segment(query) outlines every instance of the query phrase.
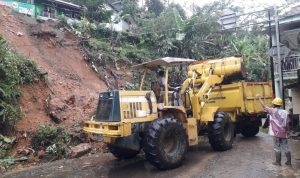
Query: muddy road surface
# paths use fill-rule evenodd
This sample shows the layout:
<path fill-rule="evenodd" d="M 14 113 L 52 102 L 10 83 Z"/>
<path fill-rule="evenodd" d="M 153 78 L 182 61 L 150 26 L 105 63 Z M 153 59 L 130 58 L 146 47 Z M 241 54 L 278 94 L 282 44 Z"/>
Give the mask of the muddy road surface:
<path fill-rule="evenodd" d="M 78 159 L 66 160 L 62 160 L 46 164 L 38 167 L 6 173 L 3 177 L 10 178 L 30 178 L 34 177 L 65 178 L 79 178 L 83 177 L 92 178 L 113 178 L 117 177 L 134 178 L 164 178 L 168 177 L 199 178 L 257 178 L 279 178 L 283 177 L 294 178 L 300 177 L 300 150 L 299 152 L 300 141 L 291 140 L 290 145 L 292 152 L 293 160 L 293 168 L 288 168 L 287 166 L 277 167 L 271 164 L 273 160 L 272 138 L 262 132 L 255 137 L 247 139 L 237 135 L 233 149 L 225 152 L 213 152 L 205 138 L 199 146 L 191 148 L 183 165 L 176 169 L 165 171 L 158 170 L 144 160 L 143 154 L 135 158 L 125 161 L 116 159 L 110 154 L 98 154 L 86 156 Z M 285 161 L 285 157 L 283 157 L 283 164 Z"/>

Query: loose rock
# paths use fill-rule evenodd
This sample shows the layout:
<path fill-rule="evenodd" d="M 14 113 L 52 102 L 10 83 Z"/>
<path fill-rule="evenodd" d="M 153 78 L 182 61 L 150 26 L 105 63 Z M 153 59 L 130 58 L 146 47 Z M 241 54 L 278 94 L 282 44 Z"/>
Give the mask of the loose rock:
<path fill-rule="evenodd" d="M 91 150 L 92 149 L 90 144 L 86 143 L 81 143 L 83 144 L 80 144 L 74 147 L 71 147 L 70 153 L 69 157 L 72 158 L 77 158 L 82 156 L 90 152 Z"/>

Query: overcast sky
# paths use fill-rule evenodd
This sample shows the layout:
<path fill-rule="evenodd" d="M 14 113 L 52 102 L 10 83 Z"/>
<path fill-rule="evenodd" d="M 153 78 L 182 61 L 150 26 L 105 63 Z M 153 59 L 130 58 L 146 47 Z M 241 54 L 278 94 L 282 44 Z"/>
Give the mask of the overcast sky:
<path fill-rule="evenodd" d="M 279 5 L 283 4 L 284 0 L 234 0 L 234 3 L 237 4 L 246 4 L 250 6 L 256 6 L 257 8 L 257 5 L 268 5 L 266 6 L 275 5 Z M 213 2 L 215 0 L 169 0 L 170 4 L 172 2 L 178 3 L 182 5 L 187 5 L 189 6 L 193 4 L 194 3 L 200 6 L 204 5 L 205 4 Z"/>
<path fill-rule="evenodd" d="M 246 9 L 246 11 L 253 11 L 265 8 L 271 6 L 275 5 L 280 6 L 284 4 L 285 0 L 233 0 L 234 4 L 238 6 L 245 7 Z M 216 0 L 169 0 L 169 3 L 173 3 L 171 2 L 177 3 L 181 5 L 186 9 L 187 13 L 189 16 L 192 15 L 192 11 L 193 3 L 195 3 L 195 5 L 202 6 L 204 5 L 212 2 Z"/>

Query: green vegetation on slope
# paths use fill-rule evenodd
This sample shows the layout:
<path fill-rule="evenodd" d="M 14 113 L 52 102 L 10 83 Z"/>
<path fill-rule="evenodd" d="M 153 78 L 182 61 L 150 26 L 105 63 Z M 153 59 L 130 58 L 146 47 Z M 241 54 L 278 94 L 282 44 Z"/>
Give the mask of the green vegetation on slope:
<path fill-rule="evenodd" d="M 176 4 L 165 5 L 161 8 L 162 3 L 160 1 L 148 0 L 146 2 L 145 7 L 139 7 L 136 0 L 121 0 L 124 4 L 124 8 L 117 19 L 109 21 L 112 23 L 118 23 L 121 19 L 132 23 L 134 28 L 126 32 L 115 32 L 103 25 L 108 20 L 93 20 L 94 26 L 88 23 L 89 16 L 83 19 L 83 27 L 75 29 L 81 32 L 83 38 L 82 45 L 88 55 L 88 59 L 95 67 L 100 74 L 107 64 L 116 64 L 118 63 L 130 65 L 166 56 L 177 57 L 190 58 L 199 60 L 211 58 L 218 58 L 236 55 L 242 55 L 245 61 L 247 70 L 247 81 L 266 81 L 270 79 L 269 70 L 269 61 L 266 52 L 268 49 L 267 37 L 262 26 L 253 26 L 232 31 L 222 31 L 221 25 L 218 22 L 224 9 L 230 8 L 235 10 L 238 13 L 242 13 L 242 8 L 231 6 L 230 1 L 215 1 L 202 7 L 196 7 L 194 15 L 188 18 L 180 5 Z M 244 20 L 244 24 L 255 24 L 257 19 Z M 99 8 L 109 1 L 99 0 Z M 134 80 L 130 86 L 133 86 L 136 80 Z M 88 10 L 93 11 L 93 7 Z M 83 6 L 86 3 L 82 2 Z"/>
<path fill-rule="evenodd" d="M 72 137 L 71 134 L 66 131 L 65 129 L 47 125 L 41 125 L 33 136 L 31 141 L 32 147 L 32 148 L 36 150 L 36 151 L 45 150 L 46 154 L 54 158 L 54 159 L 66 157 L 68 152 L 68 145 L 69 147 L 72 141 Z"/>
<path fill-rule="evenodd" d="M 27 59 L 11 50 L 5 40 L 0 35 L 0 133 L 5 129 L 13 127 L 16 121 L 20 118 L 21 114 L 20 109 L 18 105 L 18 99 L 20 98 L 21 94 L 18 89 L 19 86 L 25 84 L 32 82 L 34 78 L 39 76 L 40 72 L 37 68 L 34 62 Z"/>

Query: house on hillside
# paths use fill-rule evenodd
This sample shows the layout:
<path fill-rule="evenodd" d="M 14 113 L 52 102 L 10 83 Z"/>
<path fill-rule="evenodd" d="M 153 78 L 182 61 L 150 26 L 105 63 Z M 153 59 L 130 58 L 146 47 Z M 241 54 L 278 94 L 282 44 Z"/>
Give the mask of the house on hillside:
<path fill-rule="evenodd" d="M 68 2 L 61 0 L 0 0 L 0 5 L 4 5 L 9 7 L 13 9 L 14 11 L 31 16 L 36 18 L 40 18 L 45 20 L 50 19 L 55 19 L 60 16 L 64 16 L 77 19 L 80 19 L 82 8 L 81 6 Z"/>
<path fill-rule="evenodd" d="M 285 92 L 289 95 L 285 97 L 287 101 L 290 97 L 293 110 L 293 114 L 297 114 L 299 118 L 300 110 L 300 10 L 300 6 L 296 6 L 291 9 L 284 17 L 279 19 L 279 36 L 280 36 L 279 40 L 283 48 L 287 49 L 286 55 L 280 60 L 282 60 L 281 64 L 283 77 L 283 86 L 289 92 Z M 278 72 L 279 74 L 278 68 L 274 67 L 275 78 L 275 82 L 276 96 L 280 96 L 278 84 L 279 78 Z M 272 40 L 273 46 L 276 46 L 275 23 L 272 23 Z"/>
<path fill-rule="evenodd" d="M 134 31 L 132 30 L 136 29 L 136 25 L 131 17 L 127 17 L 126 20 L 121 17 L 123 6 L 122 2 L 121 1 L 109 0 L 107 4 L 106 9 L 113 12 L 112 16 L 111 17 L 111 23 L 109 23 L 105 24 L 107 28 L 112 29 L 112 31 L 121 32 L 130 31 Z"/>
<path fill-rule="evenodd" d="M 59 16 L 65 16 L 70 18 L 79 19 L 80 19 L 82 7 L 78 5 L 68 2 L 60 0 L 34 0 L 35 7 L 36 17 L 49 18 L 55 19 L 56 18 Z"/>
<path fill-rule="evenodd" d="M 29 16 L 35 17 L 35 6 L 33 0 L 19 0 L 21 1 L 13 0 L 0 0 L 0 5 L 6 6 L 17 12 L 28 15 Z"/>

